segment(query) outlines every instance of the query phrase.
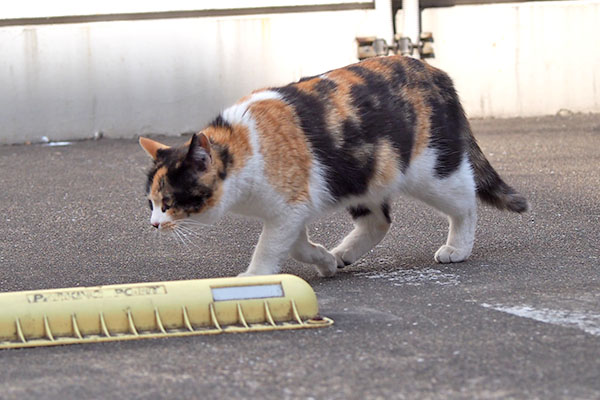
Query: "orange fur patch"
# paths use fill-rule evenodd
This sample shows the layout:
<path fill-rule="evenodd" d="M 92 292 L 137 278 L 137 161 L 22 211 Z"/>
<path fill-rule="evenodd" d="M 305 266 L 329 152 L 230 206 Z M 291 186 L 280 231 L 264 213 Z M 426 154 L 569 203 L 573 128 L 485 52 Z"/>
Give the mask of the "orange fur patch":
<path fill-rule="evenodd" d="M 313 94 L 314 88 L 322 79 L 320 78 L 315 78 L 311 79 L 296 83 L 294 86 L 295 86 L 300 90 L 307 93 L 312 94 Z"/>
<path fill-rule="evenodd" d="M 339 69 L 327 73 L 326 77 L 337 84 L 337 89 L 331 94 L 330 99 L 332 106 L 327 113 L 326 120 L 329 131 L 333 133 L 337 146 L 343 145 L 343 134 L 341 124 L 345 119 L 357 119 L 351 98 L 350 91 L 353 85 L 363 84 L 364 80 L 353 72 L 346 69 Z"/>
<path fill-rule="evenodd" d="M 386 138 L 377 143 L 375 170 L 371 183 L 373 185 L 381 187 L 391 184 L 394 180 L 397 174 L 399 165 L 397 152 L 392 145 Z"/>
<path fill-rule="evenodd" d="M 182 219 L 187 217 L 187 215 L 182 211 L 178 209 L 172 208 L 168 210 L 167 210 L 166 214 L 168 215 L 174 220 Z M 168 226 L 166 225 L 162 227 L 164 228 L 168 228 Z"/>
<path fill-rule="evenodd" d="M 425 94 L 423 89 L 419 89 L 416 85 L 409 85 L 404 87 L 403 94 L 404 98 L 411 104 L 414 110 L 416 118 L 416 125 L 414 143 L 411 155 L 411 159 L 419 155 L 427 147 L 431 133 L 431 117 L 432 109 L 425 99 Z M 430 76 L 428 70 L 429 64 L 423 63 L 425 69 L 411 67 L 406 58 L 401 56 L 395 56 L 393 61 L 401 63 L 407 73 L 406 74 L 408 80 L 413 82 L 416 81 L 430 81 Z"/>
<path fill-rule="evenodd" d="M 288 202 L 295 203 L 306 202 L 309 198 L 309 179 L 312 163 L 312 159 L 308 144 L 300 125 L 297 116 L 292 108 L 280 100 L 264 100 L 252 104 L 249 108 L 256 122 L 259 134 L 260 149 L 265 161 L 265 175 L 274 188 L 284 196 Z"/>
<path fill-rule="evenodd" d="M 413 148 L 411 154 L 411 159 L 420 154 L 426 148 L 429 141 L 431 125 L 430 121 L 432 109 L 425 99 L 425 93 L 415 85 L 407 85 L 402 88 L 402 95 L 413 107 L 416 118 L 416 122 L 414 142 Z M 391 56 L 387 57 L 383 57 L 368 59 L 359 64 L 364 66 L 388 79 L 392 76 L 393 70 L 391 65 L 395 63 L 400 63 L 406 71 L 406 77 L 410 82 L 421 81 L 427 81 L 430 79 L 428 73 L 424 70 L 413 68 L 407 61 L 406 57 L 402 56 Z"/>
<path fill-rule="evenodd" d="M 226 145 L 233 159 L 233 164 L 231 167 L 230 171 L 234 172 L 240 170 L 244 166 L 251 155 L 252 151 L 249 136 L 248 128 L 245 125 L 237 124 L 232 126 L 232 130 L 230 131 L 221 127 L 208 127 L 203 132 L 209 139 L 218 144 Z M 218 158 L 213 155 L 213 159 Z"/>
<path fill-rule="evenodd" d="M 159 195 L 162 189 L 162 187 L 165 183 L 165 176 L 167 172 L 167 168 L 163 166 L 157 170 L 153 178 L 149 195 L 150 195 L 155 202 L 159 204 L 162 202 L 162 198 Z"/>
<path fill-rule="evenodd" d="M 432 111 L 430 105 L 425 100 L 424 93 L 416 87 L 407 87 L 404 91 L 404 96 L 412 105 L 415 113 L 416 121 L 415 137 L 413 147 L 411 154 L 411 159 L 419 155 L 427 146 L 430 138 L 431 120 L 431 115 Z"/>
<path fill-rule="evenodd" d="M 353 85 L 357 85 L 364 84 L 363 78 L 357 75 L 353 72 L 347 69 L 343 68 L 342 69 L 338 69 L 328 72 L 326 75 L 327 78 L 332 80 L 339 84 L 344 83 L 348 87 Z"/>
<path fill-rule="evenodd" d="M 367 59 L 359 63 L 359 66 L 366 68 L 382 76 L 387 80 L 390 80 L 393 72 L 393 70 L 390 66 L 390 63 L 397 61 L 392 57 L 377 57 L 373 58 Z"/>

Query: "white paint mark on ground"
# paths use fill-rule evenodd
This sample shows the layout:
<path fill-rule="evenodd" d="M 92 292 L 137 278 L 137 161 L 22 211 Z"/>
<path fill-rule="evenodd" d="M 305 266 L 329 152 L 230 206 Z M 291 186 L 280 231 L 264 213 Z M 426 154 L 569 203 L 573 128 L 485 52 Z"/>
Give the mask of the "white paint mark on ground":
<path fill-rule="evenodd" d="M 517 316 L 555 325 L 580 329 L 588 333 L 596 336 L 600 336 L 600 314 L 591 312 L 580 311 L 557 310 L 545 308 L 536 308 L 525 305 L 515 306 L 493 305 L 485 303 L 480 305 L 494 310 L 508 313 Z"/>
<path fill-rule="evenodd" d="M 72 144 L 72 142 L 64 141 L 60 141 L 56 142 L 49 142 L 42 145 L 45 146 L 54 147 L 61 146 L 68 146 Z"/>
<path fill-rule="evenodd" d="M 406 269 L 384 272 L 363 272 L 355 273 L 354 276 L 364 277 L 368 279 L 382 279 L 391 282 L 396 286 L 402 286 L 406 285 L 411 286 L 419 286 L 427 284 L 446 285 L 450 285 L 454 286 L 460 283 L 458 275 L 450 273 L 445 273 L 439 270 L 431 268 L 426 268 L 424 269 Z"/>

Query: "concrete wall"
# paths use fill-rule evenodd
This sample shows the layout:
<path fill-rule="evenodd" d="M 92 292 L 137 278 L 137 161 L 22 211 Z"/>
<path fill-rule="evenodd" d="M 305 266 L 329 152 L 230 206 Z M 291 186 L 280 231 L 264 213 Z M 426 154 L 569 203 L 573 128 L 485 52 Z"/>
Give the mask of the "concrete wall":
<path fill-rule="evenodd" d="M 160 133 L 175 134 L 199 130 L 225 107 L 254 89 L 266 86 L 284 84 L 302 77 L 345 65 L 356 61 L 355 37 L 376 33 L 375 9 L 232 17 L 175 19 L 27 26 L 4 26 L 0 31 L 0 143 L 21 143 L 27 141 L 39 141 L 44 135 L 53 140 L 91 137 L 98 130 L 110 137 L 132 137 L 142 134 Z"/>
<path fill-rule="evenodd" d="M 356 10 L 219 17 L 0 27 L 0 143 L 19 143 L 39 140 L 44 136 L 57 140 L 91 137 L 98 130 L 110 137 L 127 137 L 155 133 L 177 134 L 199 130 L 222 109 L 255 88 L 282 84 L 356 61 L 355 36 L 389 36 L 389 26 L 378 11 Z M 473 117 L 503 117 L 553 114 L 563 108 L 578 112 L 600 112 L 600 0 L 558 1 L 470 6 L 427 9 L 422 12 L 422 30 L 434 32 L 436 57 L 429 62 L 448 71 L 455 81 L 469 115 Z"/>
<path fill-rule="evenodd" d="M 588 0 L 584 1 L 544 1 L 524 3 L 462 6 L 426 9 L 422 13 L 422 30 L 434 32 L 436 58 L 430 63 L 445 70 L 452 76 L 469 115 L 473 117 L 497 117 L 530 116 L 554 114 L 562 108 L 577 112 L 600 112 L 600 1 Z"/>

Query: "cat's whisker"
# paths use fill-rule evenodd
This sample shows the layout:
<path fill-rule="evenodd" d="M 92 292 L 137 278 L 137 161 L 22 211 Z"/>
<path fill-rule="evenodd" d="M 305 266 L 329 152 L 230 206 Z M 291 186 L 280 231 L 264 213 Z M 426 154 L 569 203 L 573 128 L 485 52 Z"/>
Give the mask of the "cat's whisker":
<path fill-rule="evenodd" d="M 173 231 L 178 238 L 180 243 L 187 249 L 189 249 L 189 245 L 188 244 L 180 232 L 176 229 L 173 230 Z"/>
<path fill-rule="evenodd" d="M 185 234 L 185 228 L 182 226 L 178 224 L 174 224 L 173 226 L 173 230 L 176 231 L 181 234 Z"/>
<path fill-rule="evenodd" d="M 181 240 L 183 242 L 187 244 L 189 241 L 189 239 L 184 231 L 179 227 L 178 226 L 175 230 L 176 233 Z"/>
<path fill-rule="evenodd" d="M 207 227 L 210 225 L 206 224 L 191 220 L 180 220 L 176 223 L 180 224 L 191 225 L 206 227 Z"/>
<path fill-rule="evenodd" d="M 185 230 L 189 232 L 193 232 L 194 234 L 199 235 L 199 234 L 196 230 L 200 227 L 204 225 L 196 223 L 191 223 L 185 220 L 180 220 L 175 223 L 176 227 Z"/>
<path fill-rule="evenodd" d="M 171 236 L 179 245 L 179 241 L 180 241 L 178 236 L 176 232 L 175 231 L 171 231 Z"/>
<path fill-rule="evenodd" d="M 180 231 L 179 232 L 179 233 L 183 239 L 184 240 L 189 243 L 193 243 L 192 239 L 189 237 L 192 235 L 188 235 L 186 232 Z M 195 239 L 197 238 L 195 237 L 191 236 Z"/>
<path fill-rule="evenodd" d="M 178 221 L 183 222 L 196 224 L 199 225 L 207 226 L 211 225 L 197 220 L 191 217 L 188 217 L 186 218 L 181 219 Z"/>
<path fill-rule="evenodd" d="M 192 239 L 200 239 L 200 234 L 196 233 L 198 232 L 190 231 L 183 231 L 190 243 L 194 243 Z"/>
<path fill-rule="evenodd" d="M 201 235 L 197 232 L 187 227 L 182 226 L 178 226 L 178 229 L 181 229 L 179 230 L 187 235 L 194 236 L 192 237 L 199 238 L 200 236 Z"/>
<path fill-rule="evenodd" d="M 200 234 L 188 228 L 183 228 L 185 227 L 178 226 L 178 228 L 180 232 L 187 242 L 191 245 L 196 248 L 200 248 L 200 246 L 193 240 L 191 239 L 198 239 L 200 238 Z"/>
<path fill-rule="evenodd" d="M 183 239 L 187 244 L 187 245 L 191 246 L 195 248 L 200 248 L 200 246 L 187 236 L 189 235 L 184 231 L 180 231 L 181 236 Z M 197 236 L 192 236 L 193 238 L 197 238 Z M 195 232 L 194 233 L 195 235 Z"/>

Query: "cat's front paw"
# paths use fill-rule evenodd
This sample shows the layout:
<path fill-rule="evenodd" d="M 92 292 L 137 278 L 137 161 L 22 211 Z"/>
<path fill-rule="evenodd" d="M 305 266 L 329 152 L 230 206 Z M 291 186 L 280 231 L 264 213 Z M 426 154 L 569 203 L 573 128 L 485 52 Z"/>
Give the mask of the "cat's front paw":
<path fill-rule="evenodd" d="M 437 251 L 434 256 L 435 261 L 439 263 L 454 263 L 461 262 L 467 259 L 470 254 L 470 252 L 463 249 L 457 248 L 453 246 L 447 245 L 442 245 Z"/>
<path fill-rule="evenodd" d="M 355 260 L 350 253 L 351 252 L 338 248 L 336 248 L 332 250 L 332 254 L 335 256 L 336 260 L 337 268 L 343 268 L 352 264 Z"/>

